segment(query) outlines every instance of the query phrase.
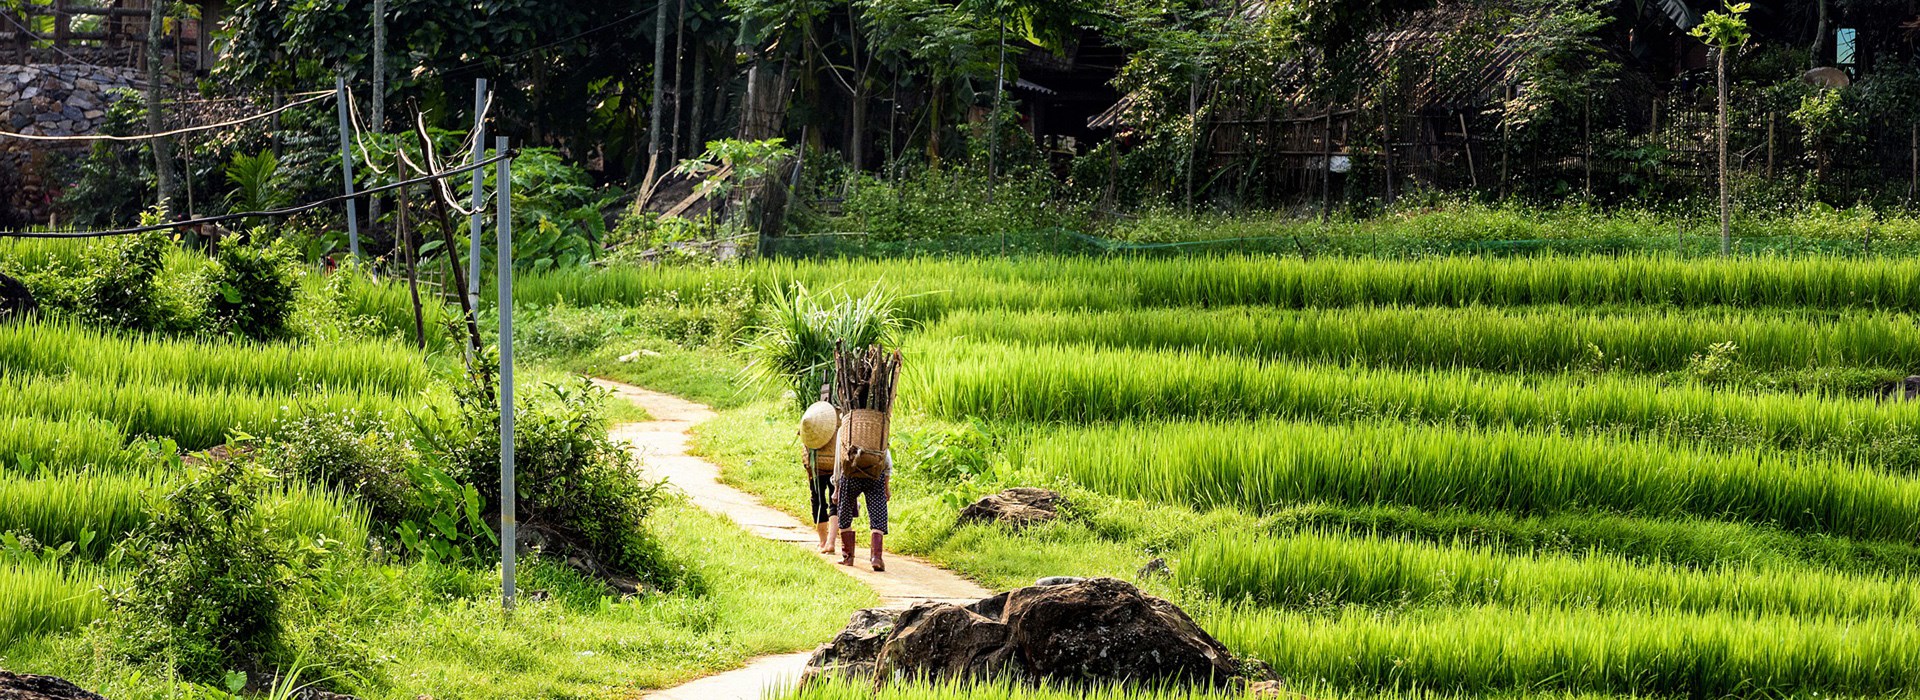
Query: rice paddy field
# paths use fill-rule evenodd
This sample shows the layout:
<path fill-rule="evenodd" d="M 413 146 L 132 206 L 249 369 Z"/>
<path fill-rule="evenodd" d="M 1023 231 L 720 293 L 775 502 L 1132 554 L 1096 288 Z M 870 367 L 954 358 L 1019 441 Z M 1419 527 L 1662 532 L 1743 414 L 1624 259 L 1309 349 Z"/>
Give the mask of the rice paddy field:
<path fill-rule="evenodd" d="M 725 478 L 796 514 L 807 507 L 792 441 L 792 401 L 742 378 L 735 336 L 694 343 L 650 325 L 746 298 L 764 302 L 789 285 L 898 294 L 908 360 L 897 421 L 895 545 L 1001 589 L 1053 575 L 1118 576 L 1177 602 L 1234 652 L 1268 663 L 1295 691 L 1318 698 L 1735 698 L 1920 695 L 1920 405 L 1902 400 L 1900 381 L 1920 369 L 1920 267 L 1891 259 L 1617 257 L 1381 260 L 1248 257 L 763 261 L 732 266 L 584 269 L 521 278 L 518 304 L 537 377 L 589 372 L 679 393 L 724 409 L 698 432 L 696 449 L 726 467 Z M 450 399 L 436 375 L 459 365 L 451 350 L 417 351 L 401 337 L 348 335 L 266 344 L 117 333 L 59 323 L 0 324 L 0 530 L 75 548 L 57 561 L 0 560 L 0 660 L 89 679 L 114 697 L 169 697 L 172 691 L 87 662 L 88 623 L 114 613 L 109 594 L 128 576 L 115 545 L 140 529 L 188 455 L 317 411 L 400 416 Z M 616 697 L 824 640 L 868 594 L 785 545 L 763 543 L 678 503 L 652 528 L 711 589 L 626 602 L 530 604 L 512 632 L 489 612 L 489 571 L 449 571 L 396 559 L 355 497 L 292 483 L 271 494 L 273 523 L 288 541 L 342 543 L 367 557 L 306 595 L 288 633 L 298 640 L 333 640 L 365 663 L 344 686 L 370 698 Z M 1203 697 L 1182 690 L 828 683 L 772 695 L 793 700 L 875 697 L 909 700 Z M 1068 498 L 1061 520 L 1022 531 L 954 522 L 968 500 L 1012 485 L 1055 488 Z M 412 324 L 389 286 L 358 290 L 346 311 L 387 330 Z M 565 590 L 537 568 L 523 585 Z"/>
<path fill-rule="evenodd" d="M 1901 401 L 1895 383 L 1920 371 L 1920 267 L 1885 261 L 1824 259 L 1456 258 L 1404 261 L 1233 257 L 1213 259 L 770 262 L 709 272 L 616 270 L 557 274 L 521 284 L 528 301 L 628 305 L 666 298 L 697 301 L 717 276 L 766 296 L 792 281 L 860 293 L 876 284 L 904 295 L 909 363 L 897 456 L 902 503 L 893 508 L 902 545 L 998 587 L 1018 586 L 1044 575 L 1116 575 L 1179 602 L 1231 649 L 1266 662 L 1295 689 L 1313 697 L 1673 697 L 1904 696 L 1920 693 L 1914 601 L 1920 592 L 1920 404 Z M 787 404 L 770 401 L 734 408 L 702 431 L 699 448 L 728 467 L 728 479 L 800 514 L 806 494 L 784 466 L 791 443 Z M 1058 488 L 1072 503 L 1060 521 L 1024 531 L 956 524 L 952 514 L 969 498 L 1013 485 Z M 908 685 L 882 690 L 882 698 L 1071 697 L 1065 690 Z M 869 697 L 867 690 L 816 686 L 788 698 Z"/>

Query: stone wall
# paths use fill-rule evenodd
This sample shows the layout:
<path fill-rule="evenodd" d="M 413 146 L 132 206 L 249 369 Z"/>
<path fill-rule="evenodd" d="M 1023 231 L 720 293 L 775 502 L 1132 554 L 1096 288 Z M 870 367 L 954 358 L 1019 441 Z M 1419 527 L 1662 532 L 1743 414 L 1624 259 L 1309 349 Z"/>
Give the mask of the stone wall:
<path fill-rule="evenodd" d="M 130 68 L 104 68 L 84 65 L 34 64 L 26 65 L 0 65 L 0 131 L 32 135 L 68 136 L 97 134 L 110 104 L 123 96 L 112 92 L 119 88 L 143 89 L 144 85 L 137 70 Z M 56 193 L 53 185 L 58 173 L 87 152 L 87 144 L 29 141 L 0 136 L 0 224 L 17 225 L 48 222 Z"/>

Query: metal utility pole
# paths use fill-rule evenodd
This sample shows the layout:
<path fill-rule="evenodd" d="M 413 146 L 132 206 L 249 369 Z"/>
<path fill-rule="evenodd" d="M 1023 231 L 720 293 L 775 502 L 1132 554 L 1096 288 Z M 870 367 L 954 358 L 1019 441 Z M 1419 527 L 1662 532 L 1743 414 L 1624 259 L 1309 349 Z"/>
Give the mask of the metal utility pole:
<path fill-rule="evenodd" d="M 482 217 L 484 172 L 480 169 L 472 171 L 472 185 L 471 202 L 468 288 L 466 292 L 470 299 L 470 306 L 477 314 L 481 271 L 483 222 Z M 487 92 L 488 80 L 481 78 L 475 81 L 473 144 L 469 163 L 477 165 L 485 158 L 485 125 L 484 118 L 490 102 Z"/>
<path fill-rule="evenodd" d="M 338 76 L 336 80 L 336 94 L 341 154 L 341 162 L 344 184 L 344 194 L 349 198 L 346 202 L 348 231 L 351 256 L 357 262 L 361 257 L 358 224 L 358 201 L 351 198 L 355 192 L 353 161 L 350 144 L 351 134 L 348 94 L 344 76 Z"/>
<path fill-rule="evenodd" d="M 512 340 L 512 305 L 513 265 L 511 209 L 511 160 L 503 160 L 496 165 L 497 233 L 497 281 L 499 318 L 500 498 L 500 552 L 502 567 L 502 608 L 510 614 L 515 606 L 516 504 L 515 481 L 513 363 Z M 508 137 L 497 137 L 496 153 L 503 154 L 509 151 Z"/>
<path fill-rule="evenodd" d="M 373 14 L 373 64 L 371 110 L 367 127 L 374 133 L 383 134 L 385 129 L 386 65 L 386 0 L 375 0 Z M 380 197 L 376 196 L 369 200 L 370 227 L 378 232 L 382 209 Z"/>

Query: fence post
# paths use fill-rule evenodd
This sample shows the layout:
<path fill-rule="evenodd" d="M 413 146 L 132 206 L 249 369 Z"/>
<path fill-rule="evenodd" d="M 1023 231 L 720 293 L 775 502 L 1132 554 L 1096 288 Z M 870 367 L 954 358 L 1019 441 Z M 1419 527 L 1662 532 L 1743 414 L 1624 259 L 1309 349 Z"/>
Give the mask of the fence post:
<path fill-rule="evenodd" d="M 347 90 L 344 76 L 336 76 L 336 97 L 340 136 L 341 162 L 344 184 L 344 194 L 350 198 L 346 201 L 348 230 L 351 256 L 356 261 L 361 258 L 361 253 L 357 220 L 358 216 L 357 200 L 352 198 L 355 193 L 355 188 L 350 141 L 351 128 L 349 124 Z"/>
<path fill-rule="evenodd" d="M 468 288 L 466 292 L 470 299 L 470 307 L 477 315 L 481 269 L 483 222 L 482 218 L 484 169 L 477 169 L 472 172 L 472 192 L 471 203 Z M 486 151 L 484 115 L 490 102 L 487 98 L 487 79 L 481 78 L 475 80 L 475 105 L 473 143 L 470 164 L 478 164 L 483 160 Z"/>
<path fill-rule="evenodd" d="M 1480 187 L 1471 142 L 1471 138 L 1464 110 L 1457 114 L 1461 128 L 1465 155 L 1472 185 L 1476 193 Z"/>
<path fill-rule="evenodd" d="M 511 160 L 502 160 L 497 165 L 496 179 L 497 221 L 497 280 L 499 324 L 500 385 L 499 393 L 500 421 L 500 552 L 502 564 L 502 599 L 504 611 L 511 615 L 515 605 L 516 505 L 515 480 L 512 328 L 512 294 L 513 272 L 511 207 Z M 496 154 L 506 154 L 509 148 L 508 137 L 497 137 Z"/>

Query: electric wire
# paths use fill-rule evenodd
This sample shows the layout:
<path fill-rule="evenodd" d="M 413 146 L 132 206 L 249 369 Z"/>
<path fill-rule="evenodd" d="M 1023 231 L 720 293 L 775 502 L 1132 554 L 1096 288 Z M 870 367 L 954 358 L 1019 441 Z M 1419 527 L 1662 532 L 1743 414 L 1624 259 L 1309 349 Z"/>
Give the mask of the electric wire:
<path fill-rule="evenodd" d="M 174 222 L 118 229 L 95 231 L 31 232 L 21 231 L 0 231 L 0 238 L 63 239 L 101 238 L 199 226 L 244 218 L 285 218 L 349 200 L 475 171 L 503 161 L 509 161 L 517 156 L 517 150 L 511 150 L 480 162 L 418 178 L 367 189 L 350 195 L 340 195 L 296 206 L 276 210 L 239 212 Z"/>
<path fill-rule="evenodd" d="M 184 128 L 166 132 L 125 136 L 94 135 L 74 136 L 59 136 L 31 135 L 0 131 L 0 139 L 9 138 L 33 141 L 52 142 L 138 142 L 170 137 L 229 127 L 265 119 L 304 105 L 328 99 L 325 94 L 290 103 L 270 111 L 246 117 L 208 125 Z"/>

